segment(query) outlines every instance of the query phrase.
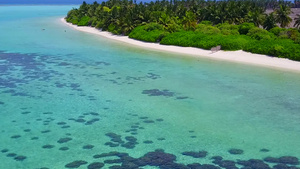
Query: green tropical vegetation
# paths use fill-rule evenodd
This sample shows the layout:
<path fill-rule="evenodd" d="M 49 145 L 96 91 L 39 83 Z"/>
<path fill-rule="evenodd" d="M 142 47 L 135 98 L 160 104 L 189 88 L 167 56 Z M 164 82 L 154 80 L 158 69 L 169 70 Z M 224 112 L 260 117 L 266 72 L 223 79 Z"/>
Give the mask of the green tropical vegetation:
<path fill-rule="evenodd" d="M 224 0 L 216 1 L 194 0 L 165 0 L 146 3 L 138 2 L 130 0 L 107 0 L 109 1 L 98 3 L 88 4 L 84 2 L 78 9 L 73 9 L 69 11 L 66 18 L 67 22 L 80 26 L 91 26 L 104 31 L 108 31 L 114 34 L 129 36 L 131 38 L 143 41 L 152 42 L 157 42 L 166 45 L 172 45 L 196 47 L 200 48 L 207 49 L 220 45 L 222 50 L 242 50 L 255 53 L 287 58 L 294 60 L 300 61 L 300 33 L 299 29 L 300 23 L 300 17 L 295 18 L 294 28 L 288 27 L 292 21 L 290 17 L 291 12 L 291 7 L 296 6 L 298 2 L 292 3 L 292 2 L 272 0 Z M 270 13 L 266 13 L 266 9 L 272 9 Z"/>

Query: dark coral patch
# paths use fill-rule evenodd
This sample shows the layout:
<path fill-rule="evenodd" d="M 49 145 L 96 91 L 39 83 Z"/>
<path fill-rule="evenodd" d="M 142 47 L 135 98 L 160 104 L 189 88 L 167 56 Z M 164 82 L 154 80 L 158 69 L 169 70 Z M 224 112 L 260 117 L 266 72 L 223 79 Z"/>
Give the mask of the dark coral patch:
<path fill-rule="evenodd" d="M 152 144 L 154 142 L 150 140 L 146 140 L 144 141 L 143 142 L 143 143 L 148 144 Z"/>
<path fill-rule="evenodd" d="M 272 157 L 268 157 L 263 160 L 270 163 L 280 163 L 284 164 L 297 165 L 299 164 L 299 161 L 297 157 L 289 156 L 283 156 L 278 158 Z"/>
<path fill-rule="evenodd" d="M 203 158 L 207 156 L 207 151 L 201 151 L 197 152 L 191 151 L 185 151 L 187 152 L 183 152 L 182 155 L 189 156 L 196 158 Z"/>
<path fill-rule="evenodd" d="M 78 118 L 80 119 L 75 119 L 75 122 L 82 123 L 86 122 L 86 120 L 82 118 Z"/>
<path fill-rule="evenodd" d="M 297 165 L 299 164 L 299 161 L 297 157 L 289 156 L 283 156 L 279 158 L 279 162 L 284 164 Z"/>
<path fill-rule="evenodd" d="M 138 143 L 136 142 L 127 142 L 123 144 L 120 145 L 123 147 L 128 149 L 132 149 L 136 147 L 134 146 Z"/>
<path fill-rule="evenodd" d="M 180 96 L 175 98 L 178 100 L 188 99 L 190 97 L 184 96 Z"/>
<path fill-rule="evenodd" d="M 143 90 L 142 94 L 147 94 L 149 96 L 163 96 L 170 97 L 174 96 L 174 92 L 172 92 L 168 90 L 164 89 L 164 90 L 155 89 L 152 89 L 148 90 Z"/>
<path fill-rule="evenodd" d="M 118 147 L 120 145 L 117 143 L 109 142 L 105 142 L 107 143 L 103 144 L 111 147 Z"/>
<path fill-rule="evenodd" d="M 57 125 L 65 125 L 67 123 L 65 122 L 58 122 Z"/>
<path fill-rule="evenodd" d="M 223 157 L 219 156 L 214 156 L 210 158 L 214 160 L 213 163 L 219 161 L 223 160 Z"/>
<path fill-rule="evenodd" d="M 22 137 L 19 135 L 15 135 L 11 136 L 12 139 L 16 139 Z"/>
<path fill-rule="evenodd" d="M 176 161 L 176 156 L 172 154 L 166 153 L 162 150 L 157 150 L 154 152 L 149 152 L 147 153 L 142 157 L 138 160 L 141 160 L 141 162 L 147 165 L 154 166 L 163 166 L 167 164 L 174 163 L 175 159 Z"/>
<path fill-rule="evenodd" d="M 38 140 L 40 138 L 38 137 L 32 137 L 31 140 Z"/>
<path fill-rule="evenodd" d="M 142 122 L 147 123 L 154 123 L 154 121 L 152 120 L 145 120 Z"/>
<path fill-rule="evenodd" d="M 60 144 L 68 142 L 72 140 L 72 138 L 68 137 L 63 137 L 65 138 L 61 138 L 56 142 L 59 143 L 60 143 Z"/>
<path fill-rule="evenodd" d="M 218 161 L 220 160 L 216 160 L 212 163 L 214 163 L 218 165 L 223 168 L 230 169 L 238 169 L 236 166 L 234 161 L 226 160 L 222 160 Z"/>
<path fill-rule="evenodd" d="M 228 152 L 231 154 L 236 155 L 243 154 L 243 150 L 239 149 L 230 149 Z"/>
<path fill-rule="evenodd" d="M 269 152 L 271 150 L 267 149 L 263 148 L 264 149 L 260 149 L 260 152 Z"/>
<path fill-rule="evenodd" d="M 159 122 L 165 121 L 163 119 L 160 118 L 158 119 L 155 120 Z"/>
<path fill-rule="evenodd" d="M 17 156 L 13 159 L 17 161 L 22 161 L 26 159 L 28 157 L 24 156 L 23 156 L 19 155 L 21 156 Z"/>
<path fill-rule="evenodd" d="M 237 164 L 242 165 L 247 168 L 262 169 L 270 169 L 269 165 L 265 163 L 261 160 L 255 159 L 251 159 L 247 161 L 241 160 L 238 161 Z"/>
<path fill-rule="evenodd" d="M 120 159 L 115 159 L 111 160 L 105 160 L 104 163 L 108 164 L 121 163 L 122 163 L 122 160 Z"/>
<path fill-rule="evenodd" d="M 45 112 L 42 114 L 48 115 L 53 114 L 53 112 Z"/>
<path fill-rule="evenodd" d="M 42 148 L 47 149 L 51 149 L 55 147 L 56 146 L 52 145 L 47 144 L 47 145 L 42 146 Z"/>
<path fill-rule="evenodd" d="M 40 132 L 43 133 L 43 134 L 51 132 L 51 130 L 45 130 Z"/>
<path fill-rule="evenodd" d="M 21 112 L 21 114 L 25 114 L 24 115 L 32 113 L 29 111 L 23 111 L 25 112 Z"/>
<path fill-rule="evenodd" d="M 104 165 L 104 164 L 99 162 L 95 162 L 90 164 L 89 164 L 87 168 L 90 169 L 99 169 L 103 167 Z"/>
<path fill-rule="evenodd" d="M 273 168 L 274 169 L 298 169 L 300 168 L 292 167 L 291 167 L 285 164 L 276 164 L 278 165 L 274 165 Z"/>
<path fill-rule="evenodd" d="M 135 137 L 131 136 L 126 136 L 125 139 L 130 142 L 136 142 L 137 140 Z"/>
<path fill-rule="evenodd" d="M 99 113 L 93 112 L 89 113 L 94 116 L 99 116 Z"/>
<path fill-rule="evenodd" d="M 64 151 L 66 151 L 70 149 L 67 147 L 62 147 L 60 148 L 59 149 L 59 150 Z"/>
<path fill-rule="evenodd" d="M 111 157 L 112 156 L 120 156 L 118 155 L 123 154 L 115 151 L 112 152 L 99 154 L 92 156 L 95 158 Z"/>
<path fill-rule="evenodd" d="M 14 157 L 18 154 L 13 153 L 9 153 L 5 156 L 10 157 Z"/>
<path fill-rule="evenodd" d="M 202 165 L 198 163 L 194 163 L 192 164 L 188 164 L 187 166 L 191 169 L 220 169 L 220 167 L 214 166 L 215 165 L 205 164 Z"/>
<path fill-rule="evenodd" d="M 94 146 L 89 144 L 90 145 L 85 145 L 81 148 L 86 149 L 90 149 L 94 148 Z"/>
<path fill-rule="evenodd" d="M 132 124 L 131 128 L 135 129 L 140 127 L 137 125 L 133 125 Z"/>
<path fill-rule="evenodd" d="M 96 122 L 100 120 L 99 118 L 96 118 L 92 119 L 86 122 L 85 125 L 91 125 Z"/>
<path fill-rule="evenodd" d="M 104 134 L 112 139 L 110 140 L 113 142 L 119 143 L 120 144 L 125 142 L 121 139 L 121 135 L 119 135 L 111 132 L 109 133 Z"/>
<path fill-rule="evenodd" d="M 81 166 L 82 165 L 88 164 L 86 163 L 88 162 L 81 160 L 76 160 L 78 161 L 74 161 L 65 165 L 66 168 L 77 168 Z"/>
<path fill-rule="evenodd" d="M 61 127 L 62 129 L 69 128 L 71 127 L 69 125 L 65 125 Z"/>

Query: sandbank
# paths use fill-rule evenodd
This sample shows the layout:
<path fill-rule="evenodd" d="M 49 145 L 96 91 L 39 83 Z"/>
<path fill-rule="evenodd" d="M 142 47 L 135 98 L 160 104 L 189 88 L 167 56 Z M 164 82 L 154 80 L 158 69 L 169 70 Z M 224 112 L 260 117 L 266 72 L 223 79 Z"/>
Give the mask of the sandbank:
<path fill-rule="evenodd" d="M 223 51 L 221 50 L 217 52 L 212 53 L 211 51 L 193 47 L 184 47 L 168 45 L 162 45 L 158 43 L 152 43 L 131 39 L 127 36 L 114 35 L 108 32 L 99 30 L 93 27 L 81 26 L 74 25 L 70 23 L 66 22 L 64 18 L 59 19 L 64 23 L 73 28 L 80 31 L 89 33 L 101 36 L 110 39 L 144 48 L 149 49 L 175 53 L 198 57 L 222 60 L 241 63 L 254 65 L 273 68 L 293 71 L 300 72 L 300 62 L 294 61 L 284 58 L 280 58 L 263 55 L 246 52 L 241 50 L 237 51 Z"/>

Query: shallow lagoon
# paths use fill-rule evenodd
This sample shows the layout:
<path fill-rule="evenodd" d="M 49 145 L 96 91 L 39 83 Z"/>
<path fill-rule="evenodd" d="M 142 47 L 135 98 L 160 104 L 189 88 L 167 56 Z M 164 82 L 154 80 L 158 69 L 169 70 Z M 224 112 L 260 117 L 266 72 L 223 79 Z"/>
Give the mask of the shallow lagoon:
<path fill-rule="evenodd" d="M 122 165 L 140 166 L 144 168 L 184 168 L 184 165 L 195 163 L 210 164 L 227 168 L 241 167 L 247 165 L 273 166 L 282 163 L 294 166 L 297 162 L 294 157 L 278 159 L 283 156 L 293 156 L 300 159 L 300 124 L 300 74 L 285 71 L 203 59 L 198 59 L 148 50 L 138 48 L 73 30 L 59 21 L 73 6 L 0 6 L 0 13 L 0 111 L 1 115 L 0 156 L 0 168 L 53 168 L 76 167 L 82 164 L 79 168 L 98 167 L 108 168 L 115 165 Z M 266 160 L 245 162 L 251 159 Z M 104 154 L 115 151 L 119 153 Z M 155 158 L 164 159 L 158 162 Z"/>

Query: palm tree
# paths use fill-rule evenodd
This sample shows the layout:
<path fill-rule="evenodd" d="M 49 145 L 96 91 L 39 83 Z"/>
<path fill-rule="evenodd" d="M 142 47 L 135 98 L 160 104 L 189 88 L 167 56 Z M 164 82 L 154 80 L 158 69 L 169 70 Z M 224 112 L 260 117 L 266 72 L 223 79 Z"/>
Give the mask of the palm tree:
<path fill-rule="evenodd" d="M 295 21 L 294 27 L 300 28 L 300 14 L 297 14 L 297 17 L 294 19 Z"/>
<path fill-rule="evenodd" d="M 185 16 L 182 21 L 183 24 L 185 29 L 187 30 L 194 29 L 195 29 L 195 28 L 197 24 L 196 16 L 193 12 L 189 11 L 187 11 Z"/>
<path fill-rule="evenodd" d="M 265 15 L 264 15 L 258 10 L 254 10 L 256 11 L 249 11 L 249 12 L 246 18 L 248 19 L 248 23 L 249 22 L 255 23 L 253 24 L 258 27 L 263 24 L 265 19 Z"/>
<path fill-rule="evenodd" d="M 280 25 L 282 28 L 287 27 L 292 20 L 289 16 L 292 12 L 290 7 L 286 5 L 283 4 L 278 6 L 280 7 L 275 10 L 276 16 L 276 20 Z"/>
<path fill-rule="evenodd" d="M 275 27 L 276 27 L 276 19 L 274 14 L 273 12 L 271 13 L 268 15 L 267 15 L 265 20 L 263 24 L 263 28 L 267 30 L 269 30 Z"/>

